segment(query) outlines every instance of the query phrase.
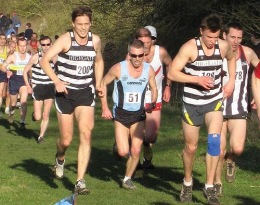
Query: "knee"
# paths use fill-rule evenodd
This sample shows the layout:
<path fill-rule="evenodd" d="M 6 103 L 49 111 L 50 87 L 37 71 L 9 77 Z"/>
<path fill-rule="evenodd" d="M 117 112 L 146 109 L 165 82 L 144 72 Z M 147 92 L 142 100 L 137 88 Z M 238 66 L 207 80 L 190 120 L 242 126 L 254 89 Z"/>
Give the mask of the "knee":
<path fill-rule="evenodd" d="M 239 148 L 233 149 L 233 153 L 237 156 L 240 156 L 243 152 L 244 149 L 241 147 Z"/>
<path fill-rule="evenodd" d="M 45 112 L 43 112 L 42 118 L 44 119 L 42 120 L 46 120 L 44 121 L 49 120 L 49 114 Z M 40 117 L 41 117 L 41 116 L 40 115 Z"/>
<path fill-rule="evenodd" d="M 129 151 L 125 150 L 120 150 L 119 148 L 118 153 L 118 155 L 122 157 L 127 157 L 129 155 Z"/>
<path fill-rule="evenodd" d="M 212 156 L 219 156 L 221 152 L 220 145 L 220 134 L 216 134 L 217 133 L 213 134 L 208 134 L 208 148 L 207 153 Z"/>
<path fill-rule="evenodd" d="M 149 144 L 155 144 L 155 143 L 157 140 L 157 135 L 155 134 L 149 136 L 145 136 L 144 141 L 144 146 L 149 146 Z"/>
<path fill-rule="evenodd" d="M 197 149 L 197 145 L 190 144 L 186 144 L 184 150 L 185 152 L 191 155 L 194 155 L 195 154 Z"/>
<path fill-rule="evenodd" d="M 131 156 L 134 158 L 139 158 L 141 150 L 141 146 L 139 147 L 131 147 Z"/>
<path fill-rule="evenodd" d="M 60 145 L 64 148 L 68 148 L 70 145 L 72 140 L 68 139 L 60 139 L 59 144 L 60 142 Z"/>
<path fill-rule="evenodd" d="M 34 119 L 37 121 L 41 120 L 41 114 L 40 113 L 38 114 L 34 112 L 33 116 L 34 114 Z"/>

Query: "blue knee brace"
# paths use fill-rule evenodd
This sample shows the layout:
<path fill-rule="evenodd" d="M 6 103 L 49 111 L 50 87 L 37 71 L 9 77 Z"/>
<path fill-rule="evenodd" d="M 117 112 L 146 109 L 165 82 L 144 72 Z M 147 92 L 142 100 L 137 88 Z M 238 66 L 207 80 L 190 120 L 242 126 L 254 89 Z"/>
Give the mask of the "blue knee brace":
<path fill-rule="evenodd" d="M 219 156 L 220 154 L 220 134 L 208 134 L 208 149 L 207 151 L 209 155 L 214 156 Z"/>

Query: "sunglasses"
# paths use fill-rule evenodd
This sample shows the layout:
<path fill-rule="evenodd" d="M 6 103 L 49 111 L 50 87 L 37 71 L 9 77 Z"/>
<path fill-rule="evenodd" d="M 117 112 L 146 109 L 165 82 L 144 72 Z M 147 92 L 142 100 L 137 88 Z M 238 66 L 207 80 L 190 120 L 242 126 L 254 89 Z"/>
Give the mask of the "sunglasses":
<path fill-rule="evenodd" d="M 136 57 L 141 58 L 144 56 L 144 52 L 143 54 L 136 55 L 136 54 L 129 53 L 129 56 L 133 58 L 138 58 Z"/>
<path fill-rule="evenodd" d="M 41 46 L 50 46 L 52 44 L 49 43 L 47 44 L 41 44 Z"/>

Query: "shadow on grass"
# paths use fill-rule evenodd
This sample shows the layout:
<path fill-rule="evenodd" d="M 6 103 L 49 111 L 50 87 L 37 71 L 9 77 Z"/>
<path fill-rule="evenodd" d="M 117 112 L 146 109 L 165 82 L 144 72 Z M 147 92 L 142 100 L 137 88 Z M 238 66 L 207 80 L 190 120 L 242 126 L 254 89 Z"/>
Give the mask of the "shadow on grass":
<path fill-rule="evenodd" d="M 38 177 L 43 181 L 49 186 L 52 188 L 58 188 L 58 186 L 55 182 L 55 179 L 52 171 L 52 167 L 53 165 L 48 164 L 39 162 L 34 159 L 25 159 L 27 160 L 23 160 L 22 163 L 17 164 L 10 166 L 10 168 L 22 171 L 29 173 Z M 74 186 L 67 177 L 63 177 L 61 180 L 65 188 L 69 190 L 73 190 Z"/>
<path fill-rule="evenodd" d="M 22 130 L 20 128 L 20 122 L 16 121 L 16 119 L 13 123 L 9 123 L 7 119 L 0 119 L 0 124 L 6 128 L 6 132 L 12 135 L 17 136 L 21 136 L 28 139 L 33 139 L 37 140 L 38 136 L 37 133 L 32 130 L 28 129 Z"/>
<path fill-rule="evenodd" d="M 247 197 L 240 196 L 236 196 L 234 197 L 235 199 L 241 201 L 236 205 L 247 205 L 245 204 L 252 205 L 260 205 L 260 201 L 257 201 L 251 198 Z"/>
<path fill-rule="evenodd" d="M 260 165 L 259 161 L 260 155 L 260 150 L 259 146 L 251 145 L 247 145 L 245 150 L 241 156 L 237 159 L 237 164 L 239 167 L 241 169 L 255 173 L 259 173 L 260 171 Z"/>

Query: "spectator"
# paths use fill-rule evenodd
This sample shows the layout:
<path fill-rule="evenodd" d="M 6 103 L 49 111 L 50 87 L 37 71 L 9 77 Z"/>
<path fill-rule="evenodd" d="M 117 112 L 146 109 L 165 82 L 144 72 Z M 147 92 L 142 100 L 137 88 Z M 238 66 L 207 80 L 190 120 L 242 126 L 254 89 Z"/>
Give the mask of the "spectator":
<path fill-rule="evenodd" d="M 4 13 L 0 12 L 0 33 L 4 33 L 5 34 L 9 27 L 10 23 L 10 22 L 6 16 L 2 14 Z"/>
<path fill-rule="evenodd" d="M 12 20 L 13 29 L 14 29 L 16 34 L 18 34 L 18 30 L 21 25 L 21 22 L 19 18 L 15 12 L 13 12 L 11 20 Z"/>
<path fill-rule="evenodd" d="M 24 36 L 27 41 L 31 40 L 31 39 L 33 32 L 32 28 L 31 27 L 31 23 L 26 23 L 26 27 Z"/>

